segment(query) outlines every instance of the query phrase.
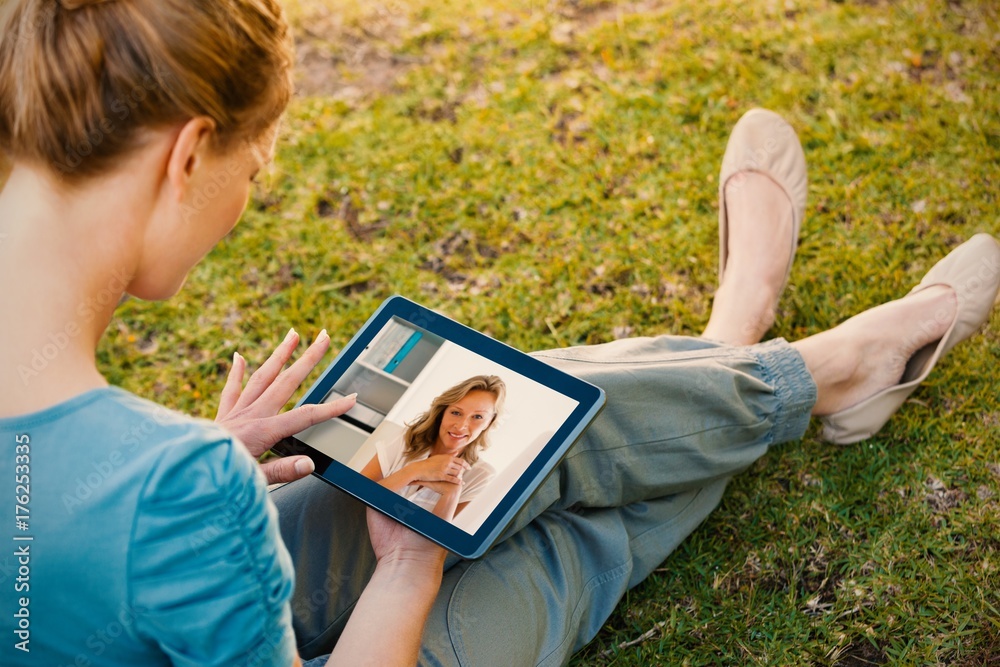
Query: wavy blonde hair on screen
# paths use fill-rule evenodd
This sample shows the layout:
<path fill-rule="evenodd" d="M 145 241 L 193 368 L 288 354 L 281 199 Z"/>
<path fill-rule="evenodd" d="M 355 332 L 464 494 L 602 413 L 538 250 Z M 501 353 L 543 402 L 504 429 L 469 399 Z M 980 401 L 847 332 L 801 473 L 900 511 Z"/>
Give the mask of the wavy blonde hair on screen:
<path fill-rule="evenodd" d="M 44 165 L 71 183 L 104 173 L 142 144 L 144 130 L 176 126 L 196 117 L 209 117 L 215 124 L 215 148 L 225 150 L 238 141 L 255 141 L 279 119 L 292 95 L 291 75 L 294 58 L 290 30 L 277 0 L 4 0 L 0 8 L 0 148 L 6 159 Z"/>
<path fill-rule="evenodd" d="M 443 415 L 447 408 L 461 400 L 472 391 L 484 391 L 494 396 L 494 413 L 490 423 L 474 441 L 469 443 L 462 451 L 461 457 L 471 465 L 478 461 L 479 453 L 489 447 L 488 434 L 497 422 L 497 418 L 502 410 L 506 395 L 506 385 L 500 377 L 492 375 L 478 375 L 470 378 L 450 388 L 435 398 L 427 412 L 423 413 L 407 425 L 404 435 L 405 448 L 404 453 L 408 458 L 413 458 L 432 448 L 436 443 Z"/>

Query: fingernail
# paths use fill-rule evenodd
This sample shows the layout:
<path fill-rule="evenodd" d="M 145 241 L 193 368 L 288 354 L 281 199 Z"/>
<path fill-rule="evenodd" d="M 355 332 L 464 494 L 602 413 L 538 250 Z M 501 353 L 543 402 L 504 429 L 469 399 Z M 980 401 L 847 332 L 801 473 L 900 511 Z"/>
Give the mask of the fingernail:
<path fill-rule="evenodd" d="M 233 359 L 233 365 L 237 364 L 240 358 L 240 356 L 238 352 L 234 352 Z"/>
<path fill-rule="evenodd" d="M 352 400 L 356 399 L 358 395 L 357 392 L 351 394 L 344 397 L 344 400 Z"/>
<path fill-rule="evenodd" d="M 302 475 L 311 474 L 315 470 L 315 466 L 312 460 L 308 458 L 297 460 L 294 466 L 296 473 Z"/>
<path fill-rule="evenodd" d="M 290 328 L 287 334 L 286 333 L 285 342 L 286 342 L 290 341 L 296 334 L 294 328 Z"/>
<path fill-rule="evenodd" d="M 323 338 L 329 339 L 329 335 L 326 329 L 323 329 L 316 337 L 316 338 L 314 342 L 320 342 Z"/>

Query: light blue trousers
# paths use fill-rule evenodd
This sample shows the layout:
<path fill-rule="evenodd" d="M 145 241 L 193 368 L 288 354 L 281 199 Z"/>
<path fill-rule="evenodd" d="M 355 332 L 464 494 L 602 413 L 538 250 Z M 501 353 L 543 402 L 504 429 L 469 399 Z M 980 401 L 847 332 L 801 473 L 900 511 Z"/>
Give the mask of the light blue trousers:
<path fill-rule="evenodd" d="M 748 347 L 733 347 L 697 338 L 662 336 L 535 353 L 536 357 L 603 388 L 608 396 L 604 410 L 514 520 L 501 542 L 478 561 L 449 558 L 442 586 L 425 630 L 420 665 L 561 665 L 595 636 L 628 589 L 645 579 L 718 505 L 728 481 L 764 454 L 771 445 L 800 438 L 806 430 L 817 389 L 800 355 L 782 339 Z M 281 532 L 297 569 L 292 611 L 301 654 L 307 658 L 330 652 L 374 567 L 362 504 L 312 476 L 274 491 L 272 497 L 279 509 Z M 325 664 L 325 657 L 306 666 Z"/>

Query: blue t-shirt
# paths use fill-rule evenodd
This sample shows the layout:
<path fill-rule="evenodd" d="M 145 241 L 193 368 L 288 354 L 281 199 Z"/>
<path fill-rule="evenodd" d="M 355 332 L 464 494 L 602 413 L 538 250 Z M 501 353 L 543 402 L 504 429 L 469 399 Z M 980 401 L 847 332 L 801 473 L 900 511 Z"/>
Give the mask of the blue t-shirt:
<path fill-rule="evenodd" d="M 190 419 L 115 388 L 97 389 L 35 414 L 0 420 L 0 505 L 6 508 L 0 531 L 0 663 L 6 666 L 70 667 L 157 665 L 290 667 L 296 657 L 289 602 L 292 591 L 292 566 L 278 532 L 277 516 L 257 464 L 238 441 L 209 422 Z"/>

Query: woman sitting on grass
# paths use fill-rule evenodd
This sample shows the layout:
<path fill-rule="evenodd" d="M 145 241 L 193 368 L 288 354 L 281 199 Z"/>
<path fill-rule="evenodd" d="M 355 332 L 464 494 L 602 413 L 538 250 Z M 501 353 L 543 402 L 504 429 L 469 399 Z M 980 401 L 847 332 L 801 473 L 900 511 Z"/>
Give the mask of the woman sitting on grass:
<path fill-rule="evenodd" d="M 539 353 L 540 358 L 605 388 L 608 406 L 514 521 L 504 541 L 478 562 L 447 562 L 441 549 L 311 477 L 309 460 L 291 457 L 263 467 L 270 482 L 303 478 L 269 495 L 254 458 L 282 437 L 351 409 L 351 399 L 278 413 L 330 344 L 325 331 L 291 367 L 282 371 L 300 340 L 293 330 L 243 388 L 246 363 L 238 354 L 221 397 L 218 426 L 179 415 L 108 385 L 96 366 L 95 349 L 122 295 L 163 300 L 178 292 L 191 268 L 235 225 L 247 201 L 251 180 L 272 155 L 276 125 L 291 93 L 292 51 L 285 22 L 276 0 L 9 0 L 0 7 L 0 148 L 14 164 L 0 199 L 0 319 L 5 324 L 0 356 L 0 480 L 24 511 L 14 530 L 30 575 L 0 598 L 0 623 L 5 665 L 297 665 L 302 655 L 333 665 L 444 664 L 560 664 L 593 636 L 627 590 L 648 575 L 716 506 L 729 480 L 776 444 L 801 438 L 812 414 L 825 417 L 828 438 L 851 442 L 876 432 L 951 347 L 973 334 L 989 315 L 1000 281 L 1000 249 L 992 238 L 980 234 L 940 262 L 911 294 L 802 341 L 756 344 L 768 329 L 792 259 L 805 201 L 805 165 L 794 131 L 773 113 L 752 111 L 735 127 L 720 181 L 723 277 L 705 338 L 663 336 Z"/>

